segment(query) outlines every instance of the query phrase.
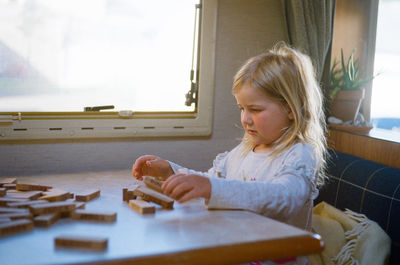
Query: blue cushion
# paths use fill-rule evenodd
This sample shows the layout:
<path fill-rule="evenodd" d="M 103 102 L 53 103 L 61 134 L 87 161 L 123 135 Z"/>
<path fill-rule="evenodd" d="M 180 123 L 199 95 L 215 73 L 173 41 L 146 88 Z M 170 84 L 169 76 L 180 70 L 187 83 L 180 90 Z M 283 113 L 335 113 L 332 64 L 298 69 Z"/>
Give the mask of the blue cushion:
<path fill-rule="evenodd" d="M 390 264 L 400 264 L 400 169 L 390 167 L 354 156 L 329 149 L 330 154 L 330 158 L 328 162 L 327 171 L 329 179 L 324 187 L 320 189 L 320 194 L 314 204 L 324 201 L 342 210 L 347 208 L 351 210 L 365 214 L 370 219 L 378 223 L 381 227 L 389 235 L 392 240 L 392 248 Z"/>

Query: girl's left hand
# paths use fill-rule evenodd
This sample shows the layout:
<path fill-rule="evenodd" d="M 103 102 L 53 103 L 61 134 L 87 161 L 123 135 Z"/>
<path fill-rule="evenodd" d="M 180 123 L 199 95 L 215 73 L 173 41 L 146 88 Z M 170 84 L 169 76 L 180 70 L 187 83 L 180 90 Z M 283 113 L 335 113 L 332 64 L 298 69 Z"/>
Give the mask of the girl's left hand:
<path fill-rule="evenodd" d="M 193 174 L 184 174 L 180 173 L 175 175 L 171 176 L 163 183 L 162 188 L 165 194 L 176 200 L 180 203 L 183 203 L 191 199 L 201 197 L 209 200 L 211 193 L 211 185 L 210 180 L 206 177 L 201 176 Z"/>

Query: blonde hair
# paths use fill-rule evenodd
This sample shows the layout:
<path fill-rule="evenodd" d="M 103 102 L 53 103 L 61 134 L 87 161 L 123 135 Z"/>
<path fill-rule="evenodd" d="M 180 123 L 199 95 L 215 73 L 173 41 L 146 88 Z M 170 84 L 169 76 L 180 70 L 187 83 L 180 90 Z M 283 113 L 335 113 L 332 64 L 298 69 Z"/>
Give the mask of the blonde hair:
<path fill-rule="evenodd" d="M 291 146 L 297 143 L 309 143 L 313 148 L 316 155 L 317 161 L 319 161 L 317 178 L 316 183 L 319 187 L 323 185 L 326 178 L 325 173 L 326 149 L 326 140 L 325 136 L 326 126 L 325 118 L 323 110 L 323 96 L 320 88 L 315 76 L 315 71 L 310 58 L 306 55 L 290 47 L 283 43 L 279 43 L 269 51 L 249 59 L 241 68 L 234 77 L 233 92 L 235 94 L 246 84 L 266 92 L 269 97 L 276 100 L 290 109 L 293 114 L 293 120 L 284 134 L 275 143 L 275 148 L 271 155 L 274 157 Z M 247 153 L 255 147 L 246 132 L 242 139 L 244 149 L 243 152 Z"/>

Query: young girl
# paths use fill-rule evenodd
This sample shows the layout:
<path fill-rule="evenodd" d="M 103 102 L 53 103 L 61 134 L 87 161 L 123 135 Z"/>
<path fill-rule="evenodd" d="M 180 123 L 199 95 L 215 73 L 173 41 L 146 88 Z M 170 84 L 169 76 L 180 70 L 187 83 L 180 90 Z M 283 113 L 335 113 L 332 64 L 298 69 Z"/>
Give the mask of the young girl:
<path fill-rule="evenodd" d="M 315 77 L 311 61 L 308 56 L 284 45 L 280 45 L 269 51 L 248 60 L 234 77 L 233 92 L 241 112 L 241 122 L 245 132 L 241 143 L 232 150 L 218 155 L 213 163 L 213 167 L 206 173 L 186 169 L 173 163 L 151 155 L 142 156 L 135 161 L 132 170 L 133 176 L 140 180 L 144 174 L 166 178 L 166 182 L 162 186 L 164 193 L 182 203 L 193 198 L 202 197 L 206 199 L 206 204 L 210 208 L 246 209 L 310 231 L 313 201 L 318 194 L 318 187 L 324 183 L 324 171 L 326 147 L 325 132 L 325 121 L 322 105 L 322 95 Z M 298 259 L 296 265 L 305 261 Z"/>

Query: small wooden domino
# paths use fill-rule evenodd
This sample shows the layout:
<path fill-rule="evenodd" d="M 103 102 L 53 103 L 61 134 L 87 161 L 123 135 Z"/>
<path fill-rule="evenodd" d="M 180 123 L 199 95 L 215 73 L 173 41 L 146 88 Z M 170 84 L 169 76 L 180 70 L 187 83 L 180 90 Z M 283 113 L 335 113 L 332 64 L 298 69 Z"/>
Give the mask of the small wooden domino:
<path fill-rule="evenodd" d="M 72 214 L 74 211 L 75 210 L 70 210 L 72 211 L 67 211 L 59 212 L 59 218 L 71 218 Z"/>
<path fill-rule="evenodd" d="M 171 198 L 165 195 L 155 191 L 146 187 L 140 186 L 133 191 L 136 196 L 139 196 L 143 198 L 143 200 L 150 201 L 162 206 L 163 207 L 168 209 L 172 209 L 173 208 L 174 200 Z"/>
<path fill-rule="evenodd" d="M 91 249 L 98 250 L 104 250 L 107 248 L 108 244 L 108 238 L 98 237 L 74 236 L 68 235 L 61 235 L 56 237 L 54 241 L 56 247 L 77 248 Z"/>
<path fill-rule="evenodd" d="M 24 209 L 11 207 L 0 207 L 0 214 L 7 213 L 29 213 L 29 210 L 28 209 Z"/>
<path fill-rule="evenodd" d="M 9 190 L 7 193 L 6 197 L 13 198 L 17 198 L 31 200 L 35 200 L 42 196 L 42 192 L 40 191 L 23 191 L 13 190 Z"/>
<path fill-rule="evenodd" d="M 66 191 L 59 189 L 53 188 L 46 192 L 43 192 L 43 196 L 37 199 L 41 200 L 45 200 L 49 202 L 64 201 L 70 198 L 71 194 L 67 191 Z"/>
<path fill-rule="evenodd" d="M 7 203 L 7 207 L 22 208 L 29 208 L 30 205 L 39 204 L 48 203 L 44 200 L 28 200 L 30 201 L 14 202 L 9 202 Z"/>
<path fill-rule="evenodd" d="M 9 218 L 0 218 L 0 223 L 12 222 L 11 221 L 11 219 Z"/>
<path fill-rule="evenodd" d="M 127 188 L 123 188 L 123 201 L 129 202 L 127 201 L 131 200 L 136 199 L 136 198 L 138 196 L 134 195 L 133 190 L 128 190 Z"/>
<path fill-rule="evenodd" d="M 41 215 L 34 217 L 33 222 L 35 226 L 42 227 L 48 227 L 50 226 L 57 221 L 60 217 L 60 213 L 52 213 L 54 214 L 45 215 Z"/>
<path fill-rule="evenodd" d="M 135 199 L 137 200 L 129 200 L 129 205 L 132 209 L 141 214 L 150 214 L 155 213 L 155 206 L 146 201 L 139 199 Z"/>
<path fill-rule="evenodd" d="M 84 209 L 86 204 L 85 202 L 79 202 L 73 199 L 67 199 L 66 202 L 71 202 L 75 204 L 76 205 L 75 209 Z"/>
<path fill-rule="evenodd" d="M 165 181 L 162 181 L 150 176 L 144 176 L 143 179 L 144 179 L 143 181 L 147 187 L 148 187 L 158 192 L 163 193 L 163 191 L 161 187 L 164 182 Z"/>
<path fill-rule="evenodd" d="M 5 179 L 0 179 L 0 186 L 4 185 L 5 184 L 15 184 L 17 183 L 17 179 L 15 178 L 3 178 Z"/>
<path fill-rule="evenodd" d="M 8 206 L 8 203 L 21 202 L 25 202 L 30 200 L 27 199 L 16 198 L 4 197 L 0 197 L 0 206 Z"/>
<path fill-rule="evenodd" d="M 16 185 L 16 190 L 23 191 L 46 191 L 52 188 L 51 186 L 42 185 L 36 184 L 18 183 Z"/>
<path fill-rule="evenodd" d="M 68 199 L 67 202 L 70 202 L 75 204 L 75 209 L 73 210 L 65 211 L 58 213 L 60 214 L 59 217 L 62 218 L 71 218 L 73 212 L 77 209 L 85 209 L 85 203 L 83 202 L 77 202 L 71 199 Z"/>
<path fill-rule="evenodd" d="M 8 183 L 4 184 L 1 186 L 7 190 L 15 190 L 16 188 L 16 184 L 12 183 Z"/>
<path fill-rule="evenodd" d="M 83 202 L 74 202 L 76 206 L 75 208 L 78 209 L 85 209 L 85 203 Z"/>
<path fill-rule="evenodd" d="M 116 221 L 117 213 L 115 212 L 106 212 L 82 210 L 78 209 L 71 213 L 71 218 L 77 220 L 93 221 L 104 222 L 114 222 Z"/>
<path fill-rule="evenodd" d="M 75 195 L 75 200 L 78 201 L 88 202 L 89 201 L 100 196 L 100 190 L 96 189 L 97 190 L 91 190 L 85 191 Z"/>
<path fill-rule="evenodd" d="M 0 188 L 0 197 L 2 197 L 6 195 L 6 188 Z"/>
<path fill-rule="evenodd" d="M 17 220 L 15 221 L 14 221 L 3 223 L 0 224 L 0 236 L 2 236 L 16 233 L 20 232 L 29 231 L 33 229 L 33 225 L 32 221 L 28 220 Z"/>
<path fill-rule="evenodd" d="M 75 204 L 75 210 L 66 211 L 62 212 L 60 212 L 60 218 L 70 218 L 72 217 L 72 213 L 77 209 L 85 209 L 85 203 L 83 202 L 77 202 L 70 199 L 67 201 L 69 201 Z"/>
<path fill-rule="evenodd" d="M 10 218 L 11 220 L 26 219 L 32 219 L 32 214 L 28 212 L 29 213 L 17 213 L 13 212 L 15 213 L 2 213 L 0 214 L 0 218 Z"/>
<path fill-rule="evenodd" d="M 75 203 L 71 202 L 66 202 L 62 201 L 64 202 L 51 202 L 42 204 L 38 204 L 30 205 L 29 207 L 32 214 L 37 215 L 43 215 L 53 213 L 61 212 L 70 211 L 75 209 Z"/>

